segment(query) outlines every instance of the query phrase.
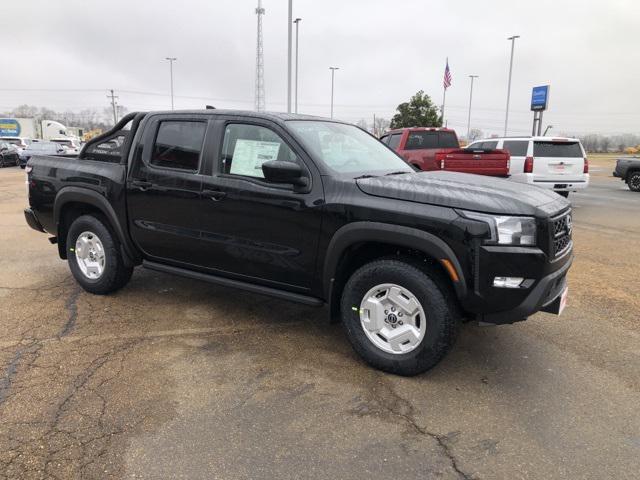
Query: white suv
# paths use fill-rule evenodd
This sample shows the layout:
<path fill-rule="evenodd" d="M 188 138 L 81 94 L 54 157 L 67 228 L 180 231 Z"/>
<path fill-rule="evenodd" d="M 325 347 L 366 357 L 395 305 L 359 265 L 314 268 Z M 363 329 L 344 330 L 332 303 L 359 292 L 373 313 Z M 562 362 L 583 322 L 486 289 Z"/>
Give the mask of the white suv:
<path fill-rule="evenodd" d="M 589 184 L 588 161 L 584 150 L 579 140 L 574 138 L 542 137 L 510 137 L 479 140 L 469 145 L 468 148 L 496 149 L 504 149 L 510 152 L 511 159 L 509 180 L 538 186 L 544 188 L 551 189 L 566 197 L 573 191 L 586 188 Z"/>

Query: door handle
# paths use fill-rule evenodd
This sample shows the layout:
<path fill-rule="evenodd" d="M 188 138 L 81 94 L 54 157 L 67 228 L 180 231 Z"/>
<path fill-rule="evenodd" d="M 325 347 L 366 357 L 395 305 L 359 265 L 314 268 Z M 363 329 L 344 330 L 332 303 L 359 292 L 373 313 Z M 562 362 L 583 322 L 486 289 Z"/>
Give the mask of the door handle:
<path fill-rule="evenodd" d="M 202 196 L 207 197 L 214 201 L 218 201 L 223 199 L 227 195 L 225 191 L 215 190 L 206 189 L 202 191 Z"/>
<path fill-rule="evenodd" d="M 154 185 L 150 182 L 141 180 L 135 180 L 131 182 L 132 186 L 142 191 L 145 191 L 151 188 Z"/>

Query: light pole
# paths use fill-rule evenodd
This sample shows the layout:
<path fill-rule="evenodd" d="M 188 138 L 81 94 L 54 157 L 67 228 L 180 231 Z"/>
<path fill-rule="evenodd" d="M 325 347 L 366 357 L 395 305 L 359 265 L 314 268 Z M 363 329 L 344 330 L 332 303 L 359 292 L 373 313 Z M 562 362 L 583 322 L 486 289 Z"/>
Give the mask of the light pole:
<path fill-rule="evenodd" d="M 292 83 L 291 79 L 292 75 L 292 20 L 293 0 L 288 0 L 288 44 L 287 85 L 287 112 L 290 114 L 292 110 L 291 105 L 291 91 Z"/>
<path fill-rule="evenodd" d="M 177 60 L 177 58 L 175 57 L 166 57 L 165 59 L 169 61 L 170 65 L 170 75 L 171 95 L 171 109 L 174 110 L 174 96 L 173 75 L 173 62 Z"/>
<path fill-rule="evenodd" d="M 509 111 L 510 95 L 512 75 L 512 71 L 514 54 L 515 40 L 521 36 L 515 35 L 507 38 L 511 41 L 511 50 L 509 70 L 508 85 L 506 106 L 504 136 L 507 136 L 508 123 Z"/>
<path fill-rule="evenodd" d="M 330 118 L 333 118 L 334 110 L 334 83 L 335 71 L 340 69 L 338 68 L 340 67 L 333 67 L 333 66 L 328 68 L 331 70 L 331 113 Z"/>
<path fill-rule="evenodd" d="M 469 75 L 470 79 L 471 79 L 470 94 L 469 107 L 468 116 L 467 137 L 467 142 L 469 142 L 470 134 L 470 127 L 471 111 L 472 103 L 473 87 L 474 79 L 479 78 L 479 76 L 477 75 Z"/>
<path fill-rule="evenodd" d="M 300 18 L 296 18 L 293 23 L 295 23 L 296 27 L 295 42 L 295 113 L 298 113 L 298 89 L 299 57 L 299 24 L 302 19 Z"/>

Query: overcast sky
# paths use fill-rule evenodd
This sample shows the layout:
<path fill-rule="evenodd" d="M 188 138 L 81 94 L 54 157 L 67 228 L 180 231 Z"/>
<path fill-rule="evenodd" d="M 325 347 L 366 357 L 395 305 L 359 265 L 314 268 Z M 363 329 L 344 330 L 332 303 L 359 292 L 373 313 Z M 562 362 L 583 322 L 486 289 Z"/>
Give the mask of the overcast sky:
<path fill-rule="evenodd" d="M 533 85 L 551 84 L 550 107 L 543 124 L 553 124 L 556 132 L 640 133 L 640 32 L 640 3 L 636 0 L 540 0 L 533 2 L 502 0 L 439 2 L 420 0 L 294 0 L 294 17 L 301 17 L 299 103 L 301 112 L 328 116 L 330 99 L 330 64 L 336 66 L 335 116 L 352 122 L 375 115 L 390 118 L 396 106 L 422 88 L 440 105 L 445 59 L 448 55 L 454 85 L 448 90 L 446 114 L 450 125 L 465 134 L 469 96 L 469 74 L 480 75 L 474 86 L 472 128 L 481 128 L 486 135 L 503 131 L 510 43 L 505 39 L 512 34 L 522 35 L 516 45 L 512 91 L 510 134 L 531 132 L 530 92 Z M 255 0 L 41 0 L 0 1 L 0 24 L 4 46 L 0 90 L 0 111 L 26 103 L 60 110 L 107 107 L 106 90 L 113 87 L 128 110 L 166 109 L 170 106 L 167 56 L 178 57 L 175 67 L 176 108 L 201 108 L 208 102 L 218 107 L 253 109 L 256 33 Z M 268 110 L 286 111 L 287 0 L 263 0 L 266 102 Z"/>

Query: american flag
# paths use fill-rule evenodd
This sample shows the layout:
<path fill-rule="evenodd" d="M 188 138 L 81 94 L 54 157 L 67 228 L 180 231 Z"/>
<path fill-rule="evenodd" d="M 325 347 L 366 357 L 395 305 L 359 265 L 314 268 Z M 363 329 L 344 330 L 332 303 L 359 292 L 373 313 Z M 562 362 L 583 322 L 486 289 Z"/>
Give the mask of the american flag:
<path fill-rule="evenodd" d="M 449 67 L 448 60 L 447 58 L 446 65 L 446 66 L 444 74 L 443 85 L 445 89 L 449 88 L 452 84 L 452 78 L 451 73 Z"/>

